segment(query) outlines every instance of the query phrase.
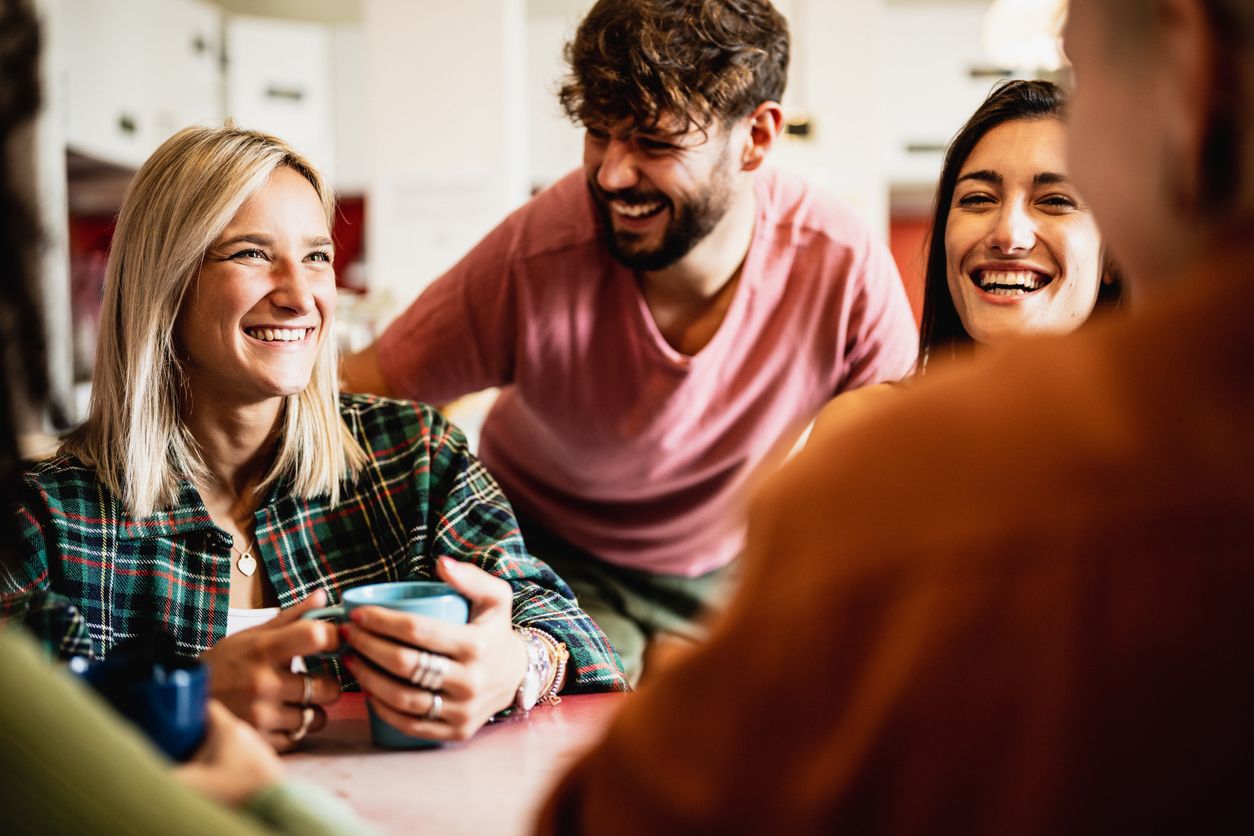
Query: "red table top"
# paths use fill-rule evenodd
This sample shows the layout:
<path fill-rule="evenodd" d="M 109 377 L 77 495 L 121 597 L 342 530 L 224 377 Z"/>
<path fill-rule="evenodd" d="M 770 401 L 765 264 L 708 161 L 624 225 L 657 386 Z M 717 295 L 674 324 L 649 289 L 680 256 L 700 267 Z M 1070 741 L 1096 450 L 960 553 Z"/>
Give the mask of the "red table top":
<path fill-rule="evenodd" d="M 596 741 L 625 696 L 617 693 L 566 696 L 558 706 L 536 708 L 527 717 L 515 716 L 481 729 L 472 740 L 431 750 L 389 751 L 371 745 L 363 695 L 350 692 L 330 708 L 327 728 L 308 738 L 300 751 L 284 758 L 292 777 L 329 790 L 347 801 L 362 818 L 385 833 L 530 834 L 538 810 L 555 783 L 582 753 Z"/>

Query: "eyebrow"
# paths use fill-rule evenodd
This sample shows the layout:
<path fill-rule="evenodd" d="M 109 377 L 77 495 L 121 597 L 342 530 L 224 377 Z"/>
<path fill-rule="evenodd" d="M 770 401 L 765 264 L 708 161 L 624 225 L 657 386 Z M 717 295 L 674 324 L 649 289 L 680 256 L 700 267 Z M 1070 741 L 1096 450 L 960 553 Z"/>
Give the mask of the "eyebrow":
<path fill-rule="evenodd" d="M 213 245 L 213 246 L 223 248 L 242 243 L 249 243 L 261 246 L 272 246 L 274 242 L 272 238 L 268 236 L 254 233 L 237 235 Z M 334 246 L 331 238 L 324 236 L 318 236 L 306 239 L 306 246 L 313 247 L 319 247 Z"/>
<path fill-rule="evenodd" d="M 1002 185 L 1004 181 L 1002 176 L 997 172 L 989 170 L 979 170 L 960 176 L 956 182 L 959 183 L 969 180 L 988 183 L 994 185 Z"/>
<path fill-rule="evenodd" d="M 999 173 L 991 170 L 979 170 L 958 177 L 957 183 L 969 180 L 987 183 L 999 186 L 1003 185 L 1004 179 Z M 1065 174 L 1055 172 L 1040 172 L 1033 179 L 1034 186 L 1065 184 L 1069 182 Z"/>

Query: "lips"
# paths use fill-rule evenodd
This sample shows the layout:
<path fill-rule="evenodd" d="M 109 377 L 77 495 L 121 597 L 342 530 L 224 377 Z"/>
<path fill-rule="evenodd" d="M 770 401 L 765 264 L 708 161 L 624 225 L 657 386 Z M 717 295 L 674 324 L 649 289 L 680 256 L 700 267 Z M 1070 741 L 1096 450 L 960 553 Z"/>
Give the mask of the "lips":
<path fill-rule="evenodd" d="M 981 268 L 972 271 L 969 275 L 972 282 L 983 292 L 991 295 L 1008 296 L 1022 296 L 1037 292 L 1052 283 L 1053 277 L 1037 270 L 1020 268 L 1012 269 L 1003 269 Z"/>

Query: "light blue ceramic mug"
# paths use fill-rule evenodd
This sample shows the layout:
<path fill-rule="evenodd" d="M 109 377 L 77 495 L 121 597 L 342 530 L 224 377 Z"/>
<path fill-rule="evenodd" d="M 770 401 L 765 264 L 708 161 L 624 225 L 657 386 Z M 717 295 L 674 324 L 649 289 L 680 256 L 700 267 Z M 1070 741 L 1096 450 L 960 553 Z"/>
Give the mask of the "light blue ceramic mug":
<path fill-rule="evenodd" d="M 349 620 L 352 610 L 364 606 L 378 606 L 453 623 L 465 624 L 469 617 L 469 602 L 449 585 L 441 582 L 414 581 L 410 582 L 385 582 L 356 587 L 343 592 L 341 604 L 311 611 L 302 615 L 303 619 L 318 619 Z M 378 746 L 394 749 L 418 749 L 439 746 L 441 742 L 408 735 L 396 729 L 377 716 L 372 706 L 367 703 L 372 740 Z"/>

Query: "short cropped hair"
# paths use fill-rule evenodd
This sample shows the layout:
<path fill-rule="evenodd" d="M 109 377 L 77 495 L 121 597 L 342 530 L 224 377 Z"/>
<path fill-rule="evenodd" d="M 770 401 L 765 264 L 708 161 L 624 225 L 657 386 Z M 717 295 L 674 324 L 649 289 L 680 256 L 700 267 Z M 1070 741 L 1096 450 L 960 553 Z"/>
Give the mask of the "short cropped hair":
<path fill-rule="evenodd" d="M 560 104 L 573 121 L 584 124 L 616 124 L 626 119 L 633 128 L 652 128 L 664 114 L 679 119 L 677 134 L 695 127 L 705 132 L 717 120 L 732 120 L 748 114 L 765 101 L 780 101 L 786 85 L 790 45 L 787 21 L 767 0 L 600 0 L 585 17 L 565 52 L 570 71 L 559 93 Z"/>
<path fill-rule="evenodd" d="M 89 415 L 85 423 L 65 440 L 60 451 L 96 468 L 98 478 L 118 496 L 131 514 L 142 517 L 176 502 L 182 480 L 205 481 L 211 479 L 195 441 L 182 419 L 187 399 L 186 377 L 175 336 L 175 324 L 187 293 L 199 274 L 205 253 L 242 206 L 280 166 L 293 169 L 312 185 L 331 224 L 334 212 L 334 194 L 317 169 L 279 138 L 227 124 L 223 127 L 189 127 L 168 138 L 139 169 L 124 198 L 108 258 Z M 257 491 L 263 491 L 283 476 L 292 480 L 294 494 L 308 498 L 325 494 L 338 501 L 341 480 L 359 473 L 366 456 L 341 418 L 338 406 L 337 349 L 332 332 L 324 335 L 308 387 L 285 399 L 277 458 Z"/>
<path fill-rule="evenodd" d="M 1199 208 L 1202 213 L 1220 218 L 1232 211 L 1243 212 L 1254 202 L 1254 194 L 1249 194 L 1254 180 L 1247 175 L 1254 166 L 1254 3 L 1249 0 L 1201 0 L 1218 48 L 1214 77 L 1222 80 L 1212 91 L 1212 105 L 1205 128 L 1199 183 Z M 1134 53 L 1153 38 L 1158 18 L 1156 3 L 1149 0 L 1099 0 L 1108 18 L 1112 44 L 1128 47 Z"/>

